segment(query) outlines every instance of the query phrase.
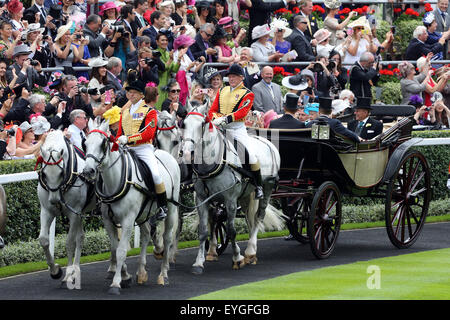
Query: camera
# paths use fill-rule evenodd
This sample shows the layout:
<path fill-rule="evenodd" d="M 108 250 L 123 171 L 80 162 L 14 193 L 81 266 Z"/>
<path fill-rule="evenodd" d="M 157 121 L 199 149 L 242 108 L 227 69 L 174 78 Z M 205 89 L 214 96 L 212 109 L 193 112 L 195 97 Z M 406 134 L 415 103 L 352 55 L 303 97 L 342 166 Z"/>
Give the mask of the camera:
<path fill-rule="evenodd" d="M 337 65 L 335 61 L 336 60 L 331 59 L 330 61 L 329 59 L 329 64 L 327 65 L 327 69 L 330 71 L 332 71 Z"/>
<path fill-rule="evenodd" d="M 425 109 L 426 111 L 430 111 L 432 109 L 430 107 L 426 107 Z"/>
<path fill-rule="evenodd" d="M 181 26 L 180 29 L 180 31 L 183 31 L 187 28 L 185 26 Z"/>
<path fill-rule="evenodd" d="M 81 35 L 80 34 L 76 34 L 76 39 L 79 39 L 77 40 L 81 39 Z"/>
<path fill-rule="evenodd" d="M 79 86 L 78 89 L 80 93 L 82 93 L 86 94 L 86 93 L 90 95 L 98 95 L 99 93 L 98 89 L 96 88 L 88 88 L 81 86 Z"/>
<path fill-rule="evenodd" d="M 317 72 L 318 73 L 323 71 L 323 67 L 320 63 L 316 62 L 315 64 L 314 62 L 313 69 L 312 68 L 313 72 Z"/>
<path fill-rule="evenodd" d="M 50 36 L 46 35 L 44 36 L 43 36 L 42 40 L 45 41 L 49 40 L 50 38 Z"/>
<path fill-rule="evenodd" d="M 110 26 L 110 29 L 114 32 L 124 33 L 125 29 L 125 27 L 121 24 L 114 24 Z"/>
<path fill-rule="evenodd" d="M 157 50 L 152 50 L 152 54 L 153 58 L 157 58 L 161 57 L 161 52 Z"/>
<path fill-rule="evenodd" d="M 394 36 L 396 33 L 396 26 L 391 26 L 391 31 Z"/>
<path fill-rule="evenodd" d="M 40 63 L 36 60 L 31 60 L 30 65 L 32 66 L 36 66 Z"/>
<path fill-rule="evenodd" d="M 11 137 L 15 136 L 15 130 L 12 128 L 8 129 L 6 131 L 8 135 L 9 136 L 13 136 Z M 4 124 L 2 120 L 0 120 L 0 132 L 1 132 L 5 131 L 4 126 Z"/>

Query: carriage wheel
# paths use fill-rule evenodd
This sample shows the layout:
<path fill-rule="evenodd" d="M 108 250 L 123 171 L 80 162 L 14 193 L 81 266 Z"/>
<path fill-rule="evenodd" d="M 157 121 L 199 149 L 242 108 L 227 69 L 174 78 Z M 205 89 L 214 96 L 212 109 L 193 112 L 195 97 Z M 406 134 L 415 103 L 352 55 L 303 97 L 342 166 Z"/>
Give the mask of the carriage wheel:
<path fill-rule="evenodd" d="M 298 241 L 303 244 L 309 243 L 309 238 L 307 232 L 307 218 L 309 214 L 311 207 L 311 200 L 308 198 L 302 198 L 297 202 L 290 208 L 286 207 L 284 211 L 288 213 L 289 218 L 286 222 L 288 228 L 291 235 Z"/>
<path fill-rule="evenodd" d="M 308 233 L 311 249 L 314 255 L 319 259 L 324 259 L 330 256 L 335 246 L 338 236 L 340 228 L 342 216 L 342 208 L 341 197 L 339 189 L 335 183 L 328 180 L 321 185 L 315 194 L 311 206 L 311 211 L 308 220 Z"/>
<path fill-rule="evenodd" d="M 389 238 L 393 245 L 399 248 L 408 248 L 416 241 L 424 225 L 431 197 L 431 190 L 430 171 L 425 158 L 419 151 L 409 151 L 403 158 L 399 165 L 396 173 L 391 180 L 387 190 L 385 208 L 385 215 L 386 227 Z"/>

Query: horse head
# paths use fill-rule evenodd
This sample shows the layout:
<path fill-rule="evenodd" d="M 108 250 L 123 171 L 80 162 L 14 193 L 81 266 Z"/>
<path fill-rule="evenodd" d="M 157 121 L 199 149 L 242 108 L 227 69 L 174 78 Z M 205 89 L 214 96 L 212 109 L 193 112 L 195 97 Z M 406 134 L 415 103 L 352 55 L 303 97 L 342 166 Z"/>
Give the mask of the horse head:
<path fill-rule="evenodd" d="M 60 202 L 59 194 L 60 188 L 64 182 L 65 168 L 66 164 L 63 162 L 69 157 L 67 147 L 62 130 L 50 131 L 40 149 L 40 156 L 37 161 L 42 163 L 42 167 L 40 171 L 40 182 L 42 183 L 49 193 L 49 201 L 52 205 Z"/>
<path fill-rule="evenodd" d="M 88 125 L 89 133 L 86 139 L 86 160 L 82 175 L 91 181 L 96 180 L 98 173 L 100 172 L 107 161 L 105 161 L 111 150 L 110 145 L 111 139 L 111 135 L 109 131 L 109 122 L 108 120 L 101 122 L 100 116 L 94 121 L 90 118 Z"/>
<path fill-rule="evenodd" d="M 159 149 L 166 151 L 173 154 L 173 149 L 178 145 L 179 141 L 179 134 L 177 125 L 176 120 L 177 120 L 175 112 L 172 114 L 165 110 L 158 114 L 158 129 L 156 137 Z"/>

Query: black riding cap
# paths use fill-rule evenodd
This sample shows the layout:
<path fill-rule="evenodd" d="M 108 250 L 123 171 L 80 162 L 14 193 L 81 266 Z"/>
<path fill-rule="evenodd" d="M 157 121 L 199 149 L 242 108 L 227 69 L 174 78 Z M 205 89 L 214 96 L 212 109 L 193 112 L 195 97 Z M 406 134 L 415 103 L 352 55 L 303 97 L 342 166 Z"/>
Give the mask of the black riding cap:
<path fill-rule="evenodd" d="M 241 76 L 245 76 L 243 68 L 239 65 L 235 63 L 236 64 L 231 65 L 231 66 L 226 73 L 226 75 L 233 74 Z"/>

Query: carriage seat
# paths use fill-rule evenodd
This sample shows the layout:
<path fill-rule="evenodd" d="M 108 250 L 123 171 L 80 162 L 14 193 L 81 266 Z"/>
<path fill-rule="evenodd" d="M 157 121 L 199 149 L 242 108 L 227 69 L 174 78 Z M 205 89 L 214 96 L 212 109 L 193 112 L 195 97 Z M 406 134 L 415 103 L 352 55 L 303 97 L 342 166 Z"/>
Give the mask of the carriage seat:
<path fill-rule="evenodd" d="M 146 163 L 137 156 L 135 152 L 132 148 L 128 148 L 127 151 L 134 160 L 137 165 L 137 169 L 141 176 L 149 192 L 153 193 L 155 190 L 154 182 L 152 176 L 150 169 Z"/>

